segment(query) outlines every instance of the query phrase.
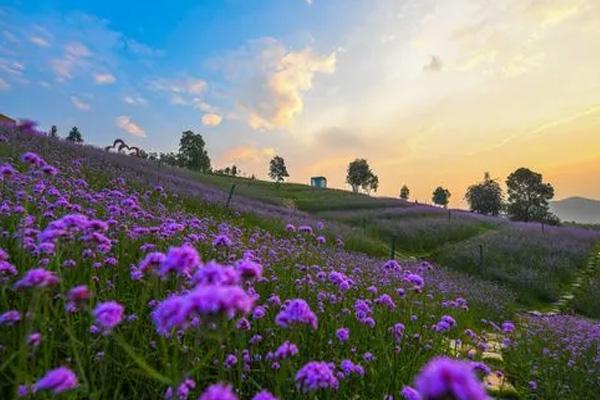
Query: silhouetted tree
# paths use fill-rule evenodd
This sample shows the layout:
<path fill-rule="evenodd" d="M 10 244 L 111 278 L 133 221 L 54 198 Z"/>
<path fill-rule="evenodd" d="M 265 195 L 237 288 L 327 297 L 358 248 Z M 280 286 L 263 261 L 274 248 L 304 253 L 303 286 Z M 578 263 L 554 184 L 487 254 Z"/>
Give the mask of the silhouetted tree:
<path fill-rule="evenodd" d="M 205 147 L 205 143 L 201 135 L 188 130 L 183 132 L 180 141 L 179 152 L 177 156 L 178 160 L 180 166 L 196 171 L 205 172 L 209 172 L 211 168 L 211 162 Z"/>
<path fill-rule="evenodd" d="M 409 199 L 410 189 L 406 186 L 408 185 L 403 185 L 400 191 L 400 198 L 404 200 L 408 200 Z"/>
<path fill-rule="evenodd" d="M 490 174 L 486 172 L 484 176 L 484 180 L 481 182 L 470 186 L 466 193 L 465 198 L 469 204 L 471 211 L 487 215 L 498 215 L 502 209 L 503 197 L 502 190 L 498 182 L 490 177 Z"/>
<path fill-rule="evenodd" d="M 231 168 L 230 172 L 232 176 L 236 177 L 239 173 L 239 171 L 236 165 L 233 165 Z"/>
<path fill-rule="evenodd" d="M 82 143 L 83 141 L 82 135 L 81 133 L 76 126 L 74 126 L 69 133 L 66 139 L 68 141 L 74 142 L 75 143 Z"/>
<path fill-rule="evenodd" d="M 269 171 L 268 175 L 274 180 L 278 183 L 282 181 L 287 177 L 289 177 L 289 175 L 283 158 L 277 155 L 270 161 Z"/>
<path fill-rule="evenodd" d="M 363 159 L 356 159 L 348 164 L 346 182 L 351 185 L 353 192 L 357 193 L 361 188 L 368 193 L 372 190 L 377 191 L 379 182 L 377 177 L 369 167 L 367 160 Z"/>
<path fill-rule="evenodd" d="M 508 176 L 506 181 L 508 198 L 507 213 L 511 219 L 528 222 L 533 221 L 552 223 L 556 218 L 549 210 L 549 206 L 548 201 L 554 197 L 554 190 L 551 184 L 543 182 L 543 178 L 541 174 L 532 171 L 527 168 L 519 168 Z"/>
<path fill-rule="evenodd" d="M 179 160 L 177 155 L 173 152 L 168 152 L 170 153 L 160 153 L 160 154 L 159 158 L 161 162 L 171 166 L 179 166 Z"/>
<path fill-rule="evenodd" d="M 440 186 L 434 190 L 432 198 L 433 203 L 444 207 L 447 207 L 451 194 L 449 190 Z"/>
<path fill-rule="evenodd" d="M 54 125 L 53 124 L 49 132 L 49 137 L 56 138 L 58 137 L 57 129 L 58 128 Z"/>

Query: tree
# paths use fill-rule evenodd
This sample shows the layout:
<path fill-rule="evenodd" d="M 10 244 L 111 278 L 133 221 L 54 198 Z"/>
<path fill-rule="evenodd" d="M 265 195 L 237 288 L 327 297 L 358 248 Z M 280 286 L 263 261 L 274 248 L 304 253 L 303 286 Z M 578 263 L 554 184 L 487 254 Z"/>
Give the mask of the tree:
<path fill-rule="evenodd" d="M 439 186 L 434 190 L 432 198 L 433 203 L 444 207 L 447 207 L 451 194 L 449 190 L 440 186 Z"/>
<path fill-rule="evenodd" d="M 346 182 L 351 185 L 353 192 L 357 193 L 361 187 L 368 193 L 372 190 L 377 191 L 379 182 L 377 177 L 369 167 L 367 160 L 363 159 L 356 159 L 348 164 Z"/>
<path fill-rule="evenodd" d="M 57 128 L 55 125 L 52 125 L 52 126 L 49 133 L 49 137 L 56 138 L 58 137 Z"/>
<path fill-rule="evenodd" d="M 209 172 L 211 168 L 211 162 L 205 147 L 205 143 L 201 135 L 188 130 L 182 133 L 182 136 L 180 140 L 179 152 L 177 156 L 179 166 L 195 171 Z"/>
<path fill-rule="evenodd" d="M 506 181 L 508 198 L 507 213 L 511 219 L 526 222 L 532 221 L 545 222 L 556 220 L 556 218 L 549 210 L 549 206 L 548 201 L 554 197 L 554 190 L 552 185 L 548 183 L 544 183 L 542 175 L 532 171 L 527 168 L 519 168 L 508 176 Z"/>
<path fill-rule="evenodd" d="M 70 141 L 76 143 L 82 143 L 83 141 L 82 135 L 76 126 L 74 126 L 69 133 L 66 139 L 68 141 Z"/>
<path fill-rule="evenodd" d="M 283 158 L 277 155 L 270 161 L 269 171 L 268 175 L 274 180 L 278 183 L 282 181 L 287 177 L 289 177 L 289 175 Z"/>
<path fill-rule="evenodd" d="M 503 197 L 502 190 L 498 182 L 490 177 L 489 173 L 485 172 L 484 179 L 482 182 L 469 186 L 464 198 L 469 202 L 470 210 L 481 214 L 498 216 L 502 208 Z"/>
<path fill-rule="evenodd" d="M 410 191 L 407 185 L 403 185 L 400 191 L 400 198 L 404 200 L 408 200 L 409 198 Z"/>
<path fill-rule="evenodd" d="M 239 171 L 236 165 L 232 165 L 230 172 L 232 176 L 236 177 L 239 173 Z"/>
<path fill-rule="evenodd" d="M 177 154 L 176 155 L 173 151 L 168 153 L 160 153 L 159 158 L 160 162 L 172 166 L 179 166 L 179 162 Z"/>

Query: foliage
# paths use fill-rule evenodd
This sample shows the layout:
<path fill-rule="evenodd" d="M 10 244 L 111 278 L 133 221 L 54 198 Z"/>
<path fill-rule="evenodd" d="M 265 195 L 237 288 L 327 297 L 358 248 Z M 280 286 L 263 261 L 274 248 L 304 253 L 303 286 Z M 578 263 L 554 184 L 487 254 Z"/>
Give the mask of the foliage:
<path fill-rule="evenodd" d="M 78 128 L 75 125 L 70 131 L 67 137 L 66 136 L 66 140 L 75 143 L 81 143 L 83 142 L 83 138 L 81 133 Z"/>
<path fill-rule="evenodd" d="M 404 200 L 408 200 L 409 198 L 410 190 L 407 185 L 403 185 L 401 188 L 399 197 Z"/>
<path fill-rule="evenodd" d="M 284 181 L 289 175 L 283 158 L 277 155 L 270 161 L 269 167 L 269 171 L 268 175 L 277 183 Z"/>
<path fill-rule="evenodd" d="M 370 168 L 366 159 L 356 159 L 348 164 L 346 182 L 351 185 L 353 192 L 357 193 L 361 188 L 368 193 L 372 190 L 376 192 L 379 185 L 379 181 L 377 177 Z"/>
<path fill-rule="evenodd" d="M 483 181 L 469 187 L 465 196 L 471 210 L 478 213 L 497 216 L 502 209 L 503 203 L 503 199 L 502 190 L 499 184 L 496 180 L 491 179 L 489 173 L 486 173 Z"/>
<path fill-rule="evenodd" d="M 440 186 L 438 186 L 434 191 L 432 195 L 432 200 L 434 204 L 439 205 L 445 207 L 448 205 L 451 194 L 449 190 Z"/>
<path fill-rule="evenodd" d="M 511 223 L 503 225 L 501 229 L 491 231 L 462 242 L 447 245 L 437 250 L 433 255 L 433 259 L 439 264 L 505 285 L 517 293 L 519 302 L 524 305 L 533 306 L 556 301 L 567 284 L 571 282 L 579 269 L 585 267 L 588 254 L 594 245 L 600 238 L 600 233 L 588 230 L 572 228 L 545 227 L 543 232 L 540 224 Z"/>
<path fill-rule="evenodd" d="M 180 141 L 179 150 L 177 157 L 178 165 L 184 168 L 205 173 L 210 171 L 211 167 L 211 163 L 206 149 L 205 148 L 205 143 L 201 135 L 188 130 L 183 132 Z"/>
<path fill-rule="evenodd" d="M 190 172 L 166 168 L 158 173 L 162 185 L 156 186 L 157 172 L 148 161 L 57 142 L 55 147 L 48 147 L 48 139 L 11 134 L 7 143 L 0 143 L 0 154 L 6 155 L 14 171 L 3 178 L 0 220 L 6 241 L 2 242 L 2 263 L 0 337 L 5 361 L 0 366 L 0 392 L 9 398 L 35 390 L 41 398 L 66 389 L 63 398 L 150 398 L 183 391 L 196 398 L 211 384 L 227 381 L 243 400 L 266 388 L 280 398 L 379 398 L 400 392 L 434 356 L 455 354 L 447 344 L 452 337 L 474 346 L 482 341 L 469 321 L 482 319 L 468 309 L 468 299 L 455 299 L 436 287 L 447 287 L 432 265 L 424 263 L 399 264 L 344 251 L 340 242 L 329 238 L 326 227 L 299 213 L 300 224 L 284 226 L 289 214 L 283 214 L 276 227 L 259 216 L 271 207 L 258 202 L 253 209 L 227 209 L 222 206 L 224 193 L 212 193 L 188 178 Z M 307 394 L 297 375 L 315 360 L 331 372 L 327 387 Z M 482 388 L 465 361 L 472 385 Z M 349 338 L 340 340 L 339 328 L 348 329 Z M 49 384 L 58 371 L 64 379 Z M 482 352 L 478 350 L 473 358 L 480 359 Z"/>
<path fill-rule="evenodd" d="M 542 175 L 532 171 L 527 168 L 519 168 L 508 176 L 506 181 L 508 198 L 507 212 L 511 219 L 526 222 L 532 221 L 545 222 L 554 222 L 555 218 L 549 210 L 549 206 L 548 201 L 554 197 L 554 190 L 551 184 L 543 182 Z"/>
<path fill-rule="evenodd" d="M 58 131 L 56 126 L 54 125 L 53 124 L 49 132 L 49 137 L 56 138 L 58 137 Z"/>

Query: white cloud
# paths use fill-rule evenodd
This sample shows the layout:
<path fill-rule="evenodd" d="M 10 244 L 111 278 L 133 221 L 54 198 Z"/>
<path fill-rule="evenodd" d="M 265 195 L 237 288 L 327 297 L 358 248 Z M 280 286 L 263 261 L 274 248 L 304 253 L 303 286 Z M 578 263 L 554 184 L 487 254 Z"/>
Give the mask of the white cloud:
<path fill-rule="evenodd" d="M 21 77 L 25 68 L 24 64 L 20 62 L 10 59 L 0 58 L 0 70 L 1 70 L 9 74 L 14 76 Z"/>
<path fill-rule="evenodd" d="M 304 105 L 303 95 L 312 88 L 314 78 L 317 73 L 332 74 L 336 68 L 336 51 L 326 54 L 317 54 L 310 46 L 297 51 L 287 49 L 277 40 L 270 38 L 264 38 L 260 40 L 251 41 L 245 46 L 215 61 L 216 67 L 221 67 L 227 79 L 232 82 L 237 100 L 246 112 L 248 125 L 255 130 L 270 130 L 290 127 L 295 117 L 303 111 Z"/>
<path fill-rule="evenodd" d="M 219 114 L 213 113 L 207 113 L 202 116 L 201 120 L 203 125 L 212 127 L 217 126 L 222 122 L 222 118 Z"/>
<path fill-rule="evenodd" d="M 150 86 L 153 90 L 168 92 L 180 95 L 198 95 L 204 92 L 208 84 L 204 80 L 197 78 L 171 79 L 161 78 L 150 82 Z"/>
<path fill-rule="evenodd" d="M 0 91 L 4 91 L 9 89 L 10 87 L 10 86 L 4 79 L 0 78 Z"/>
<path fill-rule="evenodd" d="M 72 70 L 77 66 L 81 64 L 83 59 L 84 59 L 92 55 L 91 51 L 83 44 L 77 42 L 73 42 L 66 45 L 63 57 L 51 60 L 51 66 L 57 76 L 58 81 L 63 81 L 72 78 Z"/>
<path fill-rule="evenodd" d="M 78 109 L 82 111 L 89 111 L 92 107 L 87 103 L 78 97 L 74 95 L 70 97 L 72 104 Z"/>
<path fill-rule="evenodd" d="M 147 104 L 147 100 L 140 96 L 136 96 L 128 95 L 124 97 L 123 96 L 123 101 L 128 104 L 133 105 L 143 105 Z"/>
<path fill-rule="evenodd" d="M 39 47 L 45 48 L 50 47 L 50 45 L 49 41 L 45 38 L 41 36 L 31 36 L 29 39 L 30 42 L 35 45 Z"/>
<path fill-rule="evenodd" d="M 94 79 L 96 84 L 103 85 L 105 85 L 112 84 L 116 82 L 116 80 L 115 76 L 109 73 L 96 73 L 98 74 L 94 74 Z"/>
<path fill-rule="evenodd" d="M 116 122 L 117 127 L 134 136 L 142 138 L 146 138 L 146 134 L 143 128 L 131 120 L 129 116 L 123 116 L 116 117 L 115 123 Z"/>

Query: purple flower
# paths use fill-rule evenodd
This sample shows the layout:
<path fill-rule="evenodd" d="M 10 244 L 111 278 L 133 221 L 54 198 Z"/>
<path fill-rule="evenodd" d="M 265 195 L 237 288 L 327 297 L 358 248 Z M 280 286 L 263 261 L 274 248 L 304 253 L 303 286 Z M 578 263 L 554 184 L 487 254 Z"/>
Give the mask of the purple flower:
<path fill-rule="evenodd" d="M 252 398 L 252 400 L 278 400 L 277 397 L 276 397 L 268 391 L 267 390 L 263 390 L 263 391 L 256 393 Z"/>
<path fill-rule="evenodd" d="M 275 321 L 278 326 L 286 328 L 294 324 L 306 324 L 312 327 L 312 329 L 317 329 L 317 318 L 304 299 L 293 299 L 286 303 L 283 308 L 276 317 Z"/>
<path fill-rule="evenodd" d="M 169 273 L 174 271 L 182 275 L 191 273 L 200 265 L 200 258 L 196 249 L 189 245 L 184 245 L 180 247 L 171 247 L 166 255 L 165 259 L 162 263 L 159 270 L 159 275 L 164 276 Z"/>
<path fill-rule="evenodd" d="M 306 364 L 296 373 L 295 380 L 298 388 L 304 392 L 315 391 L 321 389 L 337 389 L 339 385 L 338 379 L 336 377 L 334 371 L 334 367 L 325 362 L 313 361 Z"/>
<path fill-rule="evenodd" d="M 348 339 L 349 341 L 350 332 L 349 328 L 340 328 L 336 331 L 336 335 L 339 341 L 342 342 L 346 342 Z"/>
<path fill-rule="evenodd" d="M 0 325 L 6 325 L 11 326 L 15 324 L 17 322 L 21 320 L 21 313 L 15 310 L 10 310 L 0 315 Z"/>
<path fill-rule="evenodd" d="M 67 311 L 71 312 L 75 312 L 79 310 L 82 304 L 88 299 L 89 299 L 90 295 L 89 291 L 86 285 L 79 285 L 70 289 L 67 294 L 67 302 L 66 307 Z"/>
<path fill-rule="evenodd" d="M 216 235 L 213 241 L 213 246 L 216 247 L 230 247 L 232 246 L 232 242 L 230 238 L 226 235 L 225 234 Z"/>
<path fill-rule="evenodd" d="M 36 332 L 29 335 L 27 340 L 27 344 L 32 347 L 37 347 L 41 344 L 42 338 L 42 337 L 41 333 L 37 332 Z"/>
<path fill-rule="evenodd" d="M 97 324 L 105 330 L 109 330 L 113 328 L 121 322 L 123 318 L 124 307 L 115 301 L 110 301 L 98 304 L 93 311 L 93 314 Z"/>
<path fill-rule="evenodd" d="M 222 383 L 218 383 L 210 386 L 202 393 L 198 400 L 237 400 L 237 397 L 233 391 L 230 385 Z"/>
<path fill-rule="evenodd" d="M 238 270 L 242 277 L 249 278 L 261 279 L 263 267 L 259 264 L 250 260 L 244 259 L 238 261 L 235 266 L 237 270 Z"/>
<path fill-rule="evenodd" d="M 41 288 L 55 285 L 59 282 L 59 278 L 54 273 L 43 268 L 35 268 L 26 272 L 25 276 L 15 283 L 15 289 L 33 287 Z"/>
<path fill-rule="evenodd" d="M 298 354 L 298 347 L 294 344 L 288 341 L 285 341 L 285 342 L 281 344 L 274 354 L 275 359 L 280 360 L 288 358 L 294 356 Z"/>
<path fill-rule="evenodd" d="M 463 400 L 481 400 L 488 399 L 485 389 L 474 373 L 470 363 L 443 357 L 433 359 L 424 367 L 415 380 L 415 387 L 422 399 L 440 399 L 445 397 Z"/>
<path fill-rule="evenodd" d="M 507 334 L 509 334 L 515 331 L 515 326 L 511 321 L 507 321 L 502 324 L 502 331 Z"/>
<path fill-rule="evenodd" d="M 402 396 L 403 395 L 406 400 L 422 400 L 422 398 L 420 394 L 413 388 L 405 385 L 401 391 Z"/>
<path fill-rule="evenodd" d="M 405 325 L 404 324 L 399 322 L 400 323 L 397 323 L 391 328 L 392 334 L 397 342 L 401 341 L 404 334 L 405 329 Z"/>
<path fill-rule="evenodd" d="M 237 364 L 238 360 L 236 356 L 233 354 L 228 354 L 226 358 L 224 364 L 225 368 L 229 368 L 228 369 Z"/>
<path fill-rule="evenodd" d="M 77 377 L 73 371 L 66 367 L 59 367 L 46 373 L 46 375 L 37 381 L 34 386 L 34 391 L 43 390 L 49 390 L 56 394 L 78 387 Z"/>

